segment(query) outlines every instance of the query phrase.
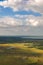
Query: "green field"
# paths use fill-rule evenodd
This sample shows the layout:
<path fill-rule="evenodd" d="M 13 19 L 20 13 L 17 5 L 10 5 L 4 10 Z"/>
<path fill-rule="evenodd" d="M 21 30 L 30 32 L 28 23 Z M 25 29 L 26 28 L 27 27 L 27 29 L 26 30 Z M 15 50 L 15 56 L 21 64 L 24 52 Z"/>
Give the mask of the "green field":
<path fill-rule="evenodd" d="M 11 45 L 9 42 L 8 44 L 0 44 L 0 65 L 43 65 L 43 45 L 40 45 L 35 43 L 34 45 L 33 43 L 12 43 Z M 35 44 L 36 44 L 36 45 Z"/>

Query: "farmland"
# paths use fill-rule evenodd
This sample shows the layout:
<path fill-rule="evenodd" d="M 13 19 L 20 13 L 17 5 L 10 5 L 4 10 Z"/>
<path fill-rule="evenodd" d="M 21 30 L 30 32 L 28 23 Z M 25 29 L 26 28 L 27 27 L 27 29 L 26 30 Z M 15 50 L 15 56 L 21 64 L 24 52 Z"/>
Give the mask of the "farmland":
<path fill-rule="evenodd" d="M 33 42 L 35 43 L 32 42 L 30 43 L 11 43 L 1 44 L 0 42 L 0 65 L 43 65 L 43 43 L 41 44 L 37 42 Z"/>

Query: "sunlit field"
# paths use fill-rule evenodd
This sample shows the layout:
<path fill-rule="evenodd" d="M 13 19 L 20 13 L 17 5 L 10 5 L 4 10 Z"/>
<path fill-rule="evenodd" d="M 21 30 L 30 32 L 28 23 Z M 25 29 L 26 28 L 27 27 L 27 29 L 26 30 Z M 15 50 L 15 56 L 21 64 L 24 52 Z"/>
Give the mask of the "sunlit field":
<path fill-rule="evenodd" d="M 39 50 L 39 46 L 35 45 L 37 46 L 34 46 L 33 43 L 10 43 L 12 44 L 9 43 L 7 44 L 0 44 L 0 65 L 43 65 L 43 49 L 40 48 Z"/>

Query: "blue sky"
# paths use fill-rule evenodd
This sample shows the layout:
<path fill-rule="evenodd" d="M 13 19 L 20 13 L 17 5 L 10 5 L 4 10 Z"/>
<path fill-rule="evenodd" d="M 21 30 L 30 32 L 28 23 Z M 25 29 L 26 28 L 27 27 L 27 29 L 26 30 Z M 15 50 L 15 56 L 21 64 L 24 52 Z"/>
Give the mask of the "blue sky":
<path fill-rule="evenodd" d="M 37 16 L 41 16 L 41 13 L 32 11 L 33 10 L 24 11 L 26 10 L 18 11 L 13 11 L 12 8 L 8 7 L 4 8 L 3 6 L 0 6 L 1 11 L 0 12 L 0 16 L 12 16 L 13 18 L 13 16 L 18 14 L 19 15 L 32 15 Z"/>
<path fill-rule="evenodd" d="M 43 30 L 42 32 L 43 26 L 43 1 L 41 0 L 0 0 L 0 35 L 39 35 L 43 35 Z M 24 34 L 24 33 L 25 33 L 26 34 Z"/>

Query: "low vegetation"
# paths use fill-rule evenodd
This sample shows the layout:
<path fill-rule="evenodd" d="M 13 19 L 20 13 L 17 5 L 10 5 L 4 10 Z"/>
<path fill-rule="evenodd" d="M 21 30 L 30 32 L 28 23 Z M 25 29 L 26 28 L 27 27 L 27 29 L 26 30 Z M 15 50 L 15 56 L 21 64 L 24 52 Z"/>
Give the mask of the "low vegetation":
<path fill-rule="evenodd" d="M 42 50 L 43 46 L 43 45 L 41 45 L 38 43 L 39 44 L 35 43 L 31 42 L 33 43 L 13 43 L 9 44 L 11 43 L 5 44 L 0 44 L 0 65 L 43 65 L 43 48 Z"/>

